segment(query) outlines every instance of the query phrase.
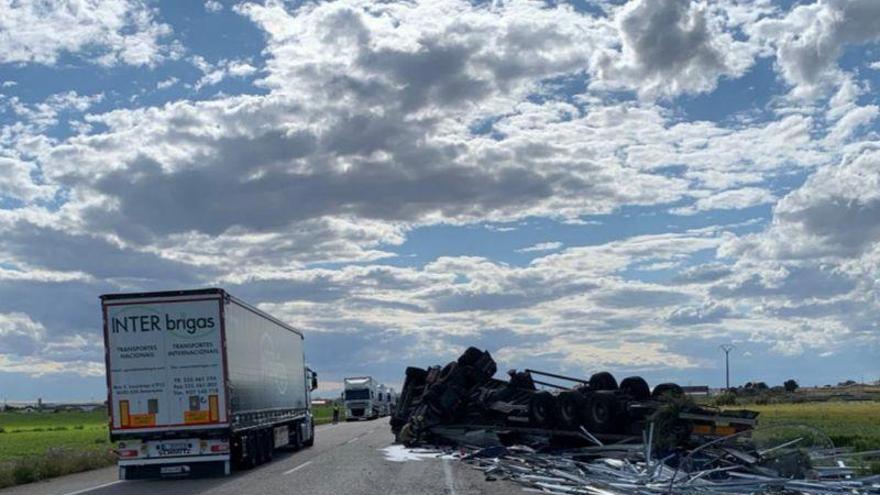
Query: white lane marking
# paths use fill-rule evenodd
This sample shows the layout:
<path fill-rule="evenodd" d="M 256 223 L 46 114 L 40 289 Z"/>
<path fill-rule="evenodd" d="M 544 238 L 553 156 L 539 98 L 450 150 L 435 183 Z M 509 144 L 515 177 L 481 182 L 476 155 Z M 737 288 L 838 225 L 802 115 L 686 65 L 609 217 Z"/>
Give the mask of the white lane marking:
<path fill-rule="evenodd" d="M 78 490 L 64 494 L 65 495 L 76 495 L 99 489 L 117 484 L 122 482 L 124 480 L 115 480 L 117 481 L 110 482 L 92 487 Z"/>
<path fill-rule="evenodd" d="M 361 437 L 355 437 L 346 442 L 346 444 L 350 444 L 358 440 Z"/>
<path fill-rule="evenodd" d="M 451 465 L 447 459 L 442 461 L 447 490 L 450 495 L 456 495 Z"/>
<path fill-rule="evenodd" d="M 289 470 L 284 472 L 283 475 L 287 475 L 292 473 L 309 465 L 313 462 L 312 461 L 308 461 Z"/>

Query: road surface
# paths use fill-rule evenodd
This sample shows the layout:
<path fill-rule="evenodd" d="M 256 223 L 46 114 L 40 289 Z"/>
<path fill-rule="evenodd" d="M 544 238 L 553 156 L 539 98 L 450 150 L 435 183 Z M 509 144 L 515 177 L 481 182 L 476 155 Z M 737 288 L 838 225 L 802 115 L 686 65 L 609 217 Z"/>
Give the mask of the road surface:
<path fill-rule="evenodd" d="M 279 494 L 426 495 L 430 494 L 463 495 L 481 494 L 496 495 L 522 492 L 517 486 L 501 481 L 486 482 L 480 472 L 461 462 L 432 458 L 399 462 L 388 460 L 384 449 L 394 441 L 386 419 L 372 421 L 318 426 L 314 447 L 291 453 L 276 450 L 275 460 L 251 470 L 235 472 L 229 477 L 215 478 L 117 481 L 117 468 L 111 467 L 20 486 L 0 491 L 0 495 L 151 495 L 206 494 L 214 495 Z"/>

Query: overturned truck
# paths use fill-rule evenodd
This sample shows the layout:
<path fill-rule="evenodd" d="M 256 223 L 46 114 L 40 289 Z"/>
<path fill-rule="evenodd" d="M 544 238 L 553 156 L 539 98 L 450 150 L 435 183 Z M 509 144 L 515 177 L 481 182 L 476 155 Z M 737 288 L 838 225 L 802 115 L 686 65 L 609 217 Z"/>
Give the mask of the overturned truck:
<path fill-rule="evenodd" d="M 674 383 L 659 384 L 652 389 L 642 377 L 627 377 L 619 382 L 609 372 L 601 372 L 584 379 L 527 369 L 522 371 L 510 370 L 506 381 L 494 378 L 498 367 L 489 352 L 470 347 L 455 361 L 426 369 L 407 367 L 404 385 L 391 420 L 391 426 L 398 442 L 410 445 L 422 443 L 468 443 L 478 447 L 496 441 L 503 443 L 522 443 L 539 438 L 541 442 L 562 445 L 616 441 L 642 434 L 650 422 L 657 426 L 657 438 L 679 446 L 696 437 L 725 436 L 753 428 L 758 414 L 751 411 L 721 411 L 699 406 L 685 399 L 682 388 Z M 491 441 L 484 436 L 467 434 L 491 432 Z M 553 383 L 544 380 L 561 381 L 565 384 Z"/>

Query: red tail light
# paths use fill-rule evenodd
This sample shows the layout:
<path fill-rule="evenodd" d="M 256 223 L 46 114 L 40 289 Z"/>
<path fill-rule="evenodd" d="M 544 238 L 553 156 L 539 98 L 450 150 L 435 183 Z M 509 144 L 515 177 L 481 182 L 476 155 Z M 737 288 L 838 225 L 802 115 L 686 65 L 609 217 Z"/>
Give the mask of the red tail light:
<path fill-rule="evenodd" d="M 210 447 L 211 452 L 228 452 L 229 448 L 228 444 L 215 444 Z"/>
<path fill-rule="evenodd" d="M 126 458 L 137 457 L 139 452 L 137 451 L 139 450 L 129 449 L 119 449 L 121 450 L 117 450 L 117 455 L 121 458 Z"/>

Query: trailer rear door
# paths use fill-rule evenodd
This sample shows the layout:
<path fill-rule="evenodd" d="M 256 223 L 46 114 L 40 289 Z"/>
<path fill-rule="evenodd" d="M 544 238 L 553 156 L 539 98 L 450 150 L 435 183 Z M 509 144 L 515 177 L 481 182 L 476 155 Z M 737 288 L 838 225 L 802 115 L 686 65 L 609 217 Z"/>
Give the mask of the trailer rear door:
<path fill-rule="evenodd" d="M 112 428 L 115 433 L 176 429 L 215 428 L 227 424 L 222 309 L 222 293 L 191 296 L 149 297 L 125 299 L 111 298 L 103 301 L 107 369 Z"/>

